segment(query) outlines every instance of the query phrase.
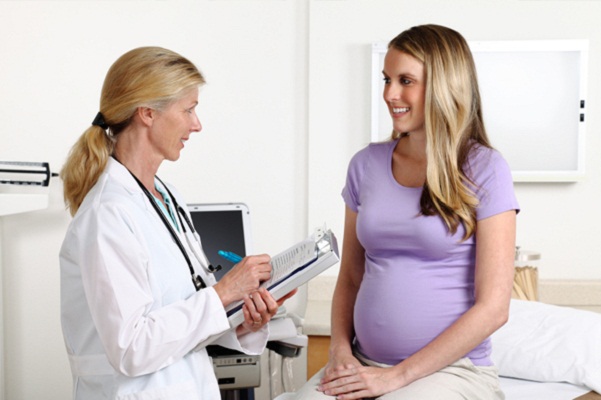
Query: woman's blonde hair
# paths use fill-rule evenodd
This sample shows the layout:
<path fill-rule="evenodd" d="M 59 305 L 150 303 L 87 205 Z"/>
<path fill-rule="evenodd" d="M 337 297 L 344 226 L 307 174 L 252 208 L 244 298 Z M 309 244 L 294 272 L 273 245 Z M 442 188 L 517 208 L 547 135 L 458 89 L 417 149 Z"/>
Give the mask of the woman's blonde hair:
<path fill-rule="evenodd" d="M 115 137 L 129 125 L 134 114 L 139 107 L 149 107 L 160 110 L 180 97 L 186 89 L 199 86 L 205 83 L 203 76 L 191 62 L 175 52 L 159 47 L 142 47 L 130 51 L 121 56 L 109 69 L 103 85 L 100 103 L 100 109 L 106 128 L 94 124 L 84 132 L 72 148 L 60 174 L 64 184 L 64 197 L 66 205 L 72 216 L 76 213 L 84 198 L 97 181 L 114 149 Z"/>
<path fill-rule="evenodd" d="M 456 233 L 459 224 L 463 224 L 465 231 L 464 240 L 474 234 L 476 226 L 476 208 L 479 202 L 474 193 L 477 189 L 465 171 L 467 158 L 473 146 L 477 144 L 491 148 L 485 129 L 482 116 L 481 102 L 475 65 L 470 49 L 464 38 L 457 31 L 438 25 L 423 25 L 408 29 L 390 41 L 388 48 L 392 48 L 410 55 L 423 63 L 426 78 L 425 115 L 427 170 L 426 181 L 420 203 L 421 213 L 425 215 L 440 215 L 452 234 Z M 393 139 L 399 138 L 402 132 L 394 132 Z"/>

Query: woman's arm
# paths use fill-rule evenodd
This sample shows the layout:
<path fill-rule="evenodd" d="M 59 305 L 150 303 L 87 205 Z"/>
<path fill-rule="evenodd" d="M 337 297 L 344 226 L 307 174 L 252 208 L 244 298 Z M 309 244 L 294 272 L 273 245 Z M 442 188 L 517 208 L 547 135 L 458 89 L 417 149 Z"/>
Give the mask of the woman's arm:
<path fill-rule="evenodd" d="M 352 355 L 352 341 L 354 337 L 353 316 L 356 297 L 363 277 L 365 256 L 363 248 L 357 239 L 356 230 L 357 213 L 346 207 L 342 261 L 332 302 L 331 325 L 331 343 L 329 353 L 329 360 L 324 377 L 324 382 L 328 382 L 330 374 L 337 370 L 352 365 L 361 365 Z"/>
<path fill-rule="evenodd" d="M 391 368 L 360 367 L 336 371 L 332 377 L 332 381 L 322 387 L 325 394 L 338 395 L 338 399 L 357 399 L 365 397 L 374 397 L 400 388 L 418 379 L 431 374 L 453 363 L 473 349 L 507 321 L 513 280 L 514 268 L 516 212 L 512 209 L 477 222 L 476 239 L 475 304 L 463 315 L 429 344 L 399 364 Z"/>

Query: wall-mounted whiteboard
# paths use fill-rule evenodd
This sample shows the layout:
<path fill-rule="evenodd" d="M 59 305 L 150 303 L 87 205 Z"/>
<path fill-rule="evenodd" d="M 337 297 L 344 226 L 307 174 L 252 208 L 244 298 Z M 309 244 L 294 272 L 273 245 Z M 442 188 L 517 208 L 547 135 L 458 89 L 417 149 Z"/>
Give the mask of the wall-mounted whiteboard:
<path fill-rule="evenodd" d="M 537 181 L 558 182 L 578 181 L 584 176 L 587 66 L 588 62 L 588 40 L 561 40 L 557 41 L 481 41 L 469 43 L 476 64 L 483 106 L 484 122 L 493 146 L 503 154 L 512 169 L 514 181 L 533 182 Z M 372 47 L 372 141 L 386 140 L 392 132 L 391 118 L 382 97 L 383 89 L 382 69 L 387 43 L 374 43 Z"/>

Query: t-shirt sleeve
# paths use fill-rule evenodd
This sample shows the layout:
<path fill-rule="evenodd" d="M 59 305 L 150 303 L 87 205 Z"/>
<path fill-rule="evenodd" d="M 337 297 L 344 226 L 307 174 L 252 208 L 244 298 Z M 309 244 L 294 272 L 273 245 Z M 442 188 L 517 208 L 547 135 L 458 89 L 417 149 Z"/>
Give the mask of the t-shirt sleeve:
<path fill-rule="evenodd" d="M 519 211 L 519 205 L 515 194 L 511 172 L 508 164 L 501 154 L 496 150 L 485 148 L 480 148 L 474 151 L 476 153 L 472 160 L 470 169 L 473 174 L 473 180 L 477 188 L 476 193 L 479 200 L 479 204 L 477 208 L 477 220 L 481 220 L 500 213 L 511 210 Z"/>
<path fill-rule="evenodd" d="M 368 157 L 369 146 L 356 153 L 352 158 L 349 164 L 347 171 L 346 183 L 341 194 L 346 205 L 356 213 L 360 204 L 360 185 L 364 172 Z"/>

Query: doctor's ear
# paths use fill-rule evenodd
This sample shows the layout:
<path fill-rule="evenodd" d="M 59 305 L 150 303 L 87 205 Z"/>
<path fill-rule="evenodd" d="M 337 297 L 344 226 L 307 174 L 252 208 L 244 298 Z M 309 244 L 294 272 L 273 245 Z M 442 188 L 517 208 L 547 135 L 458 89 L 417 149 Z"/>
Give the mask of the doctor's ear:
<path fill-rule="evenodd" d="M 151 126 L 155 120 L 157 111 L 155 109 L 148 107 L 138 107 L 136 111 L 136 115 L 139 119 L 144 125 Z"/>

